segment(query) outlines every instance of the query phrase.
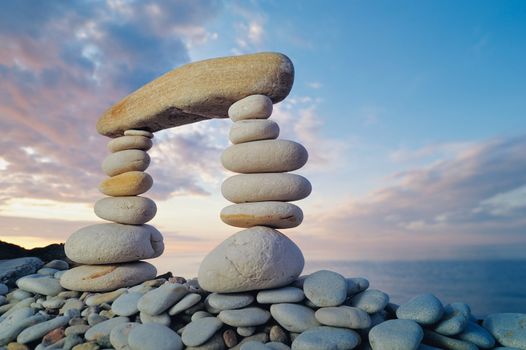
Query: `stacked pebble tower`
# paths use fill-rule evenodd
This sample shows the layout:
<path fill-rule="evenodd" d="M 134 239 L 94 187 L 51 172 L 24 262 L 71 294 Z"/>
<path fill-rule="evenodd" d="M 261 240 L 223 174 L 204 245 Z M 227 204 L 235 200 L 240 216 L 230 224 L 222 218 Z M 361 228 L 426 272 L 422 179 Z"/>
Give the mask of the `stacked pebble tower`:
<path fill-rule="evenodd" d="M 301 273 L 304 263 L 303 255 L 297 246 L 277 229 L 284 229 L 298 226 L 303 220 L 302 210 L 297 206 L 288 202 L 304 199 L 311 193 L 311 185 L 307 179 L 299 175 L 288 173 L 302 167 L 307 162 L 308 154 L 305 148 L 298 143 L 287 140 L 277 140 L 280 130 L 277 123 L 268 119 L 272 115 L 273 103 L 269 97 L 262 95 L 251 95 L 232 104 L 227 113 L 234 123 L 230 130 L 229 139 L 234 144 L 223 152 L 221 159 L 223 165 L 226 169 L 240 174 L 229 177 L 222 184 L 222 195 L 234 204 L 224 208 L 219 216 L 226 224 L 247 229 L 236 234 L 229 238 L 207 256 L 200 266 L 199 281 L 204 290 L 226 293 L 277 287 L 290 283 Z M 239 246 L 248 241 L 257 249 L 251 251 L 240 249 Z"/>
<path fill-rule="evenodd" d="M 138 260 L 159 257 L 164 249 L 163 238 L 160 232 L 146 223 L 156 215 L 156 205 L 151 199 L 139 196 L 149 190 L 153 184 L 152 176 L 144 172 L 150 164 L 150 158 L 147 152 L 152 146 L 153 133 L 142 130 L 126 130 L 123 136 L 111 140 L 108 144 L 108 148 L 111 153 L 102 163 L 102 170 L 110 177 L 101 182 L 98 189 L 108 197 L 98 200 L 95 204 L 94 210 L 97 216 L 112 223 L 97 224 L 85 227 L 72 234 L 66 242 L 65 249 L 67 257 L 79 264 L 87 264 L 68 271 L 61 279 L 63 287 L 77 290 L 96 291 L 112 290 L 137 284 L 156 276 L 155 266 Z M 100 279 L 101 274 L 107 276 L 105 283 L 94 285 L 87 276 L 93 275 Z M 79 286 L 79 276 L 85 280 L 85 285 Z"/>

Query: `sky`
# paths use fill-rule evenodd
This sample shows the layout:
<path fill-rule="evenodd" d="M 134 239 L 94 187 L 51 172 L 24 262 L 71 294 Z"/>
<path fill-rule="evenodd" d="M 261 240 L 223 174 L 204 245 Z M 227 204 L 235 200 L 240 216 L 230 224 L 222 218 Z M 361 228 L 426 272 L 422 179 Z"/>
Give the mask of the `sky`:
<path fill-rule="evenodd" d="M 216 57 L 275 50 L 289 56 L 295 65 L 295 82 L 288 99 L 276 105 L 271 118 L 280 124 L 281 137 L 303 143 L 309 152 L 309 163 L 296 172 L 308 178 L 314 187 L 311 196 L 298 202 L 306 217 L 300 227 L 283 231 L 299 245 L 308 260 L 526 259 L 526 60 L 526 2 L 522 1 L 227 1 L 122 1 L 22 1 L 1 2 L 0 8 L 0 239 L 30 247 L 65 241 L 72 231 L 102 221 L 93 214 L 93 203 L 103 195 L 96 188 L 105 176 L 99 165 L 108 154 L 106 138 L 96 133 L 95 122 L 107 108 L 149 81 L 185 63 Z M 229 204 L 220 194 L 221 181 L 233 174 L 223 169 L 218 158 L 229 143 L 227 134 L 232 121 L 217 119 L 156 132 L 148 171 L 154 179 L 153 189 L 145 195 L 157 201 L 158 215 L 150 222 L 165 235 L 166 251 L 154 264 L 195 273 L 200 259 L 221 241 L 239 230 L 220 222 L 219 211 Z"/>

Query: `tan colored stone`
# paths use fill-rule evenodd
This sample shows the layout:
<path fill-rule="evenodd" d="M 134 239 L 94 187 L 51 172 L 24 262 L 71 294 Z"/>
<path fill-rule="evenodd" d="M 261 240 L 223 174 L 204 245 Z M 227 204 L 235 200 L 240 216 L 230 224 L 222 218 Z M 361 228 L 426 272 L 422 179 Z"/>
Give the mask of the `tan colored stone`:
<path fill-rule="evenodd" d="M 14 342 L 7 344 L 7 350 L 29 350 L 29 348 L 27 345 Z"/>
<path fill-rule="evenodd" d="M 293 171 L 302 167 L 307 161 L 308 157 L 308 153 L 304 147 L 300 144 L 289 140 L 262 140 L 237 144 L 229 147 L 221 154 L 221 161 L 224 167 L 231 171 L 239 173 L 272 173 Z"/>
<path fill-rule="evenodd" d="M 223 208 L 220 214 L 221 220 L 227 224 L 233 226 L 246 228 L 256 226 L 265 226 L 273 228 L 291 228 L 300 225 L 303 219 L 303 211 L 297 206 L 290 203 L 274 201 L 268 201 L 266 202 L 244 203 L 236 204 Z"/>
<path fill-rule="evenodd" d="M 272 113 L 273 108 L 273 104 L 271 99 L 264 95 L 251 95 L 236 102 L 229 107 L 228 114 L 232 121 L 238 121 L 248 119 L 266 119 L 270 117 Z"/>
<path fill-rule="evenodd" d="M 155 278 L 157 272 L 155 267 L 148 263 L 141 261 L 132 263 L 103 265 L 84 265 L 76 267 L 65 272 L 61 277 L 60 282 L 63 287 L 70 290 L 100 292 L 112 291 L 124 287 L 128 287 L 136 285 L 148 280 Z"/>
<path fill-rule="evenodd" d="M 153 144 L 150 138 L 143 136 L 136 136 L 126 135 L 114 139 L 109 142 L 107 146 L 110 152 L 115 152 L 132 149 L 137 149 L 146 151 L 150 149 Z"/>
<path fill-rule="evenodd" d="M 280 130 L 278 124 L 271 120 L 242 120 L 232 124 L 229 134 L 229 138 L 232 143 L 235 144 L 253 141 L 272 139 L 276 139 L 279 135 Z"/>
<path fill-rule="evenodd" d="M 150 157 L 145 151 L 141 150 L 123 150 L 109 155 L 105 158 L 102 164 L 102 170 L 109 176 L 115 176 L 126 172 L 133 171 L 143 171 L 147 169 L 150 163 Z"/>
<path fill-rule="evenodd" d="M 111 196 L 133 196 L 141 194 L 149 190 L 153 184 L 153 180 L 149 174 L 137 171 L 132 171 L 124 173 L 106 179 L 100 184 L 99 189 L 102 193 Z"/>
<path fill-rule="evenodd" d="M 230 105 L 248 96 L 258 94 L 267 95 L 274 104 L 284 99 L 291 90 L 294 78 L 294 67 L 289 58 L 280 53 L 260 53 L 256 54 L 217 58 L 188 64 L 175 69 L 158 78 L 129 95 L 106 111 L 96 124 L 99 133 L 112 137 L 121 136 L 127 129 L 141 129 L 153 132 L 159 130 L 212 118 L 226 118 Z"/>

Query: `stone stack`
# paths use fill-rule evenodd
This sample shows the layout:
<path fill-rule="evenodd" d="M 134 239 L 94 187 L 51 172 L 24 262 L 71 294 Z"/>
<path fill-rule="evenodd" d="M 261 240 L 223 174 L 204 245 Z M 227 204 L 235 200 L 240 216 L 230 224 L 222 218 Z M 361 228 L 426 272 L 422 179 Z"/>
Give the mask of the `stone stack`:
<path fill-rule="evenodd" d="M 140 196 L 152 187 L 153 181 L 150 175 L 144 172 L 150 164 L 150 158 L 146 152 L 152 147 L 153 133 L 141 130 L 126 130 L 122 136 L 109 141 L 108 148 L 112 153 L 103 161 L 102 168 L 109 177 L 100 184 L 99 190 L 108 196 L 96 202 L 94 210 L 97 216 L 112 223 L 97 224 L 85 227 L 72 234 L 66 242 L 65 251 L 69 259 L 83 265 L 70 270 L 61 277 L 61 285 L 68 289 L 82 291 L 108 291 L 123 287 L 132 286 L 155 277 L 157 272 L 153 265 L 138 260 L 159 257 L 164 250 L 163 237 L 159 231 L 147 224 L 156 214 L 156 204 L 150 199 Z"/>
<path fill-rule="evenodd" d="M 280 130 L 278 124 L 268 118 L 272 115 L 273 103 L 266 95 L 251 95 L 236 102 L 228 110 L 229 117 L 234 123 L 231 128 L 229 137 L 233 145 L 226 149 L 222 155 L 221 160 L 224 167 L 229 170 L 241 174 L 230 177 L 223 182 L 222 191 L 224 197 L 235 204 L 224 208 L 221 213 L 221 218 L 225 223 L 237 227 L 248 228 L 235 234 L 216 247 L 201 263 L 198 278 L 201 287 L 207 291 L 223 293 L 229 293 L 280 287 L 289 284 L 299 276 L 304 267 L 304 258 L 299 248 L 288 238 L 276 229 L 284 229 L 298 226 L 302 222 L 303 214 L 300 208 L 288 202 L 304 199 L 311 193 L 311 186 L 309 181 L 300 175 L 288 173 L 302 167 L 307 161 L 309 155 L 303 146 L 293 141 L 277 139 Z"/>

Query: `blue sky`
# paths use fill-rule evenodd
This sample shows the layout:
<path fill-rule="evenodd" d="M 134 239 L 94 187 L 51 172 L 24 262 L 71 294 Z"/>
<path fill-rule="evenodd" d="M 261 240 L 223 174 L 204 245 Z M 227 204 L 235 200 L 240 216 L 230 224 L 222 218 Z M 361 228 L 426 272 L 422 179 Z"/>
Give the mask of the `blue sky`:
<path fill-rule="evenodd" d="M 104 137 L 96 134 L 94 124 L 102 112 L 125 95 L 165 72 L 189 61 L 262 51 L 278 51 L 287 54 L 295 64 L 296 80 L 290 96 L 276 107 L 273 117 L 281 126 L 282 136 L 302 142 L 310 152 L 309 164 L 299 172 L 313 183 L 313 194 L 299 203 L 306 215 L 303 226 L 286 232 L 301 246 L 307 258 L 320 259 L 526 258 L 526 226 L 526 2 L 520 1 L 140 1 L 109 0 L 105 1 L 9 1 L 0 5 L 0 126 L 4 133 L 0 143 L 0 238 L 31 246 L 65 239 L 73 230 L 98 220 L 92 212 L 93 202 L 101 197 L 96 188 L 104 176 L 99 167 L 106 154 Z M 235 230 L 219 222 L 218 211 L 228 204 L 219 194 L 220 183 L 230 174 L 222 169 L 217 158 L 226 146 L 229 120 L 216 120 L 161 132 L 156 135 L 150 170 L 155 182 L 151 195 L 158 203 L 159 213 L 152 223 L 164 233 L 173 249 L 167 249 L 166 260 L 185 253 L 201 256 Z"/>

